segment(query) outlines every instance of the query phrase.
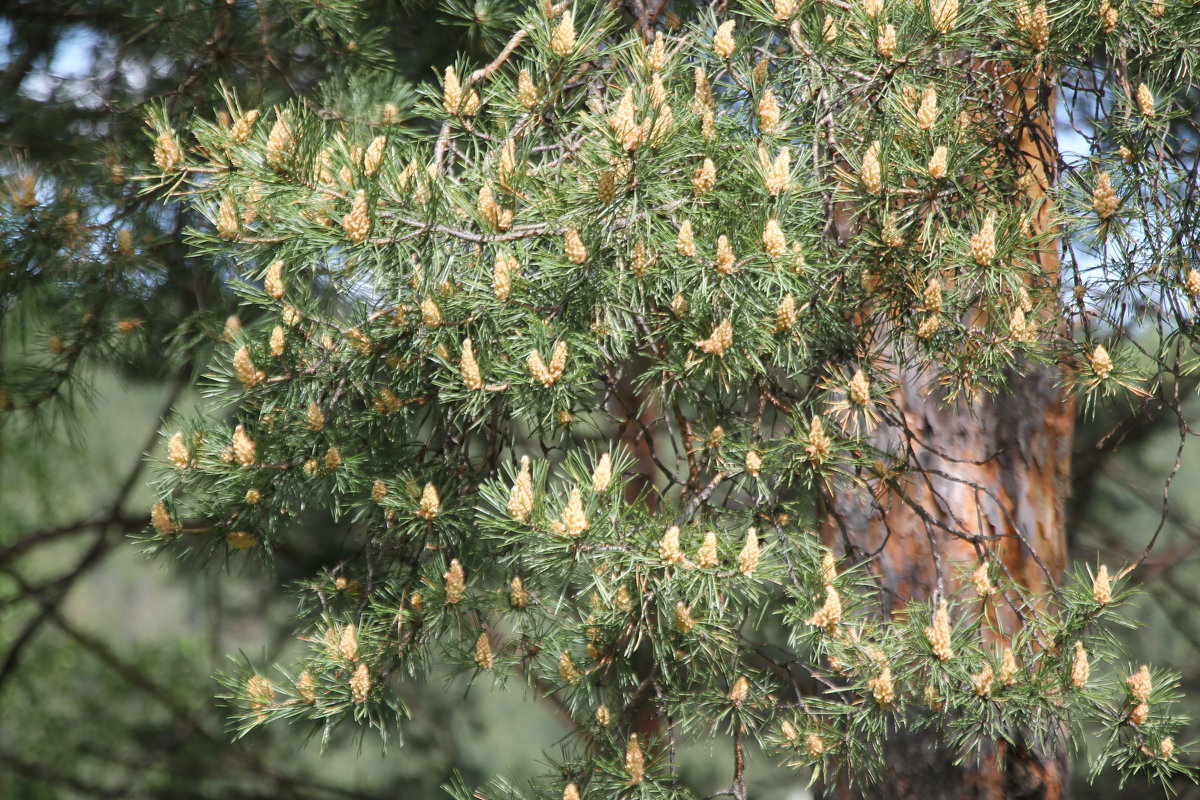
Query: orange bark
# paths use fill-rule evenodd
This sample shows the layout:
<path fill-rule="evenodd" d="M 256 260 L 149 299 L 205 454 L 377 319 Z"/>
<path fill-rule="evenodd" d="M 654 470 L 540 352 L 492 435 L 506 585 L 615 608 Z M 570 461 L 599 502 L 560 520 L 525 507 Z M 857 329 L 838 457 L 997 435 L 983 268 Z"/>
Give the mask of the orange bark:
<path fill-rule="evenodd" d="M 987 397 L 978 402 L 945 407 L 937 393 L 924 390 L 930 378 L 901 370 L 895 376 L 899 388 L 892 399 L 905 427 L 880 427 L 873 436 L 878 449 L 909 454 L 910 471 L 891 487 L 869 494 L 851 491 L 834 493 L 829 499 L 823 537 L 833 547 L 871 558 L 883 590 L 885 611 L 891 612 L 909 600 L 930 598 L 943 586 L 950 591 L 964 567 L 973 567 L 986 547 L 1014 579 L 1037 592 L 1059 578 L 1066 560 L 1064 527 L 1074 416 L 1074 403 L 1057 388 L 1058 370 L 1046 367 L 1011 379 L 1011 392 Z M 829 796 L 878 798 L 882 800 L 1000 800 L 1031 797 L 1055 800 L 1069 796 L 1069 767 L 1064 755 L 997 746 L 980 763 L 952 766 L 957 755 L 940 747 L 932 733 L 894 735 L 887 744 L 885 777 L 878 787 L 849 794 L 844 787 L 827 790 Z M 1010 82 L 1005 106 L 1017 129 L 1008 157 L 1017 157 L 1033 178 L 1027 190 L 1037 201 L 1053 181 L 1057 153 L 1050 77 L 1043 72 Z M 1059 268 L 1056 243 L 1050 242 L 1038 254 L 1045 276 L 1056 286 Z M 1046 205 L 1033 223 L 1038 231 L 1051 231 L 1050 211 Z M 1018 624 L 1014 614 L 997 603 L 1006 629 Z"/>

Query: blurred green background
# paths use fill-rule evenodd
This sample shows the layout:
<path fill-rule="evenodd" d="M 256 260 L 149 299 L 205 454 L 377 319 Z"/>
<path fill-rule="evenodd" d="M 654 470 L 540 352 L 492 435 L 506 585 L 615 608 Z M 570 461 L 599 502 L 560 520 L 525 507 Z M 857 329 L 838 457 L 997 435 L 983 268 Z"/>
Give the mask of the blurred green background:
<path fill-rule="evenodd" d="M 411 99 L 410 79 L 426 79 L 460 54 L 480 63 L 496 51 L 520 3 L 495 0 L 457 3 L 377 2 L 264 3 L 273 27 L 264 35 L 256 3 L 30 1 L 0 4 L 0 174 L 11 193 L 24 175 L 34 174 L 46 209 L 82 208 L 86 220 L 103 229 L 116 219 L 136 232 L 137 260 L 120 263 L 109 246 L 65 254 L 38 216 L 10 213 L 0 230 L 0 388 L 47 396 L 35 410 L 0 411 L 0 798 L 434 798 L 457 770 L 471 786 L 504 776 L 518 786 L 547 769 L 542 754 L 554 752 L 567 729 L 550 703 L 513 678 L 504 687 L 442 675 L 425 685 L 399 685 L 414 717 L 392 730 L 389 744 L 344 727 L 324 742 L 320 730 L 270 726 L 234 742 L 212 676 L 241 654 L 257 663 L 288 661 L 295 601 L 281 586 L 329 564 L 338 548 L 330 527 L 301 530 L 268 573 L 254 560 L 205 565 L 144 557 L 130 535 L 144 530 L 152 497 L 144 454 L 161 457 L 161 432 L 173 409 L 186 411 L 200 401 L 193 382 L 233 303 L 222 290 L 222 265 L 195 261 L 179 247 L 180 211 L 145 202 L 131 185 L 111 180 L 113 159 L 133 165 L 150 157 L 141 103 L 168 97 L 176 119 L 217 110 L 221 85 L 274 103 L 298 93 L 352 103 L 384 72 L 397 100 Z M 1180 442 L 1175 420 L 1164 415 L 1142 418 L 1119 403 L 1097 409 L 1079 424 L 1069 534 L 1073 559 L 1116 567 L 1138 558 L 1163 512 L 1162 490 Z M 1200 708 L 1200 455 L 1188 449 L 1173 486 L 1164 534 L 1139 575 L 1147 593 L 1129 615 L 1141 626 L 1123 633 L 1134 658 L 1179 669 L 1192 712 Z M 144 321 L 133 333 L 87 340 L 75 371 L 60 375 L 50 337 L 89 315 L 87 269 L 120 270 L 123 290 L 106 313 Z M 684 754 L 684 781 L 702 796 L 729 784 L 728 747 L 695 745 Z M 755 753 L 747 778 L 753 796 L 765 800 L 806 798 L 802 777 Z M 1141 797 L 1146 787 L 1118 787 L 1110 773 L 1088 786 L 1085 751 L 1076 769 L 1078 797 Z M 270 40 L 288 75 L 267 64 L 261 46 Z M 330 16 L 323 27 L 292 24 L 310 14 Z"/>

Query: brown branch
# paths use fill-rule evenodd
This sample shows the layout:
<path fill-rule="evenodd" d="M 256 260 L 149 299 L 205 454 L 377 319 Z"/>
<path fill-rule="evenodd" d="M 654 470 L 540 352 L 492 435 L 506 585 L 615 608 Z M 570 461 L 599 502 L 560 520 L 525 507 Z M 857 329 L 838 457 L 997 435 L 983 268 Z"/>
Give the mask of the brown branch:
<path fill-rule="evenodd" d="M 528 30 L 523 28 L 513 35 L 498 55 L 488 64 L 472 72 L 469 77 L 468 84 L 473 85 L 489 77 L 501 67 L 528 35 Z"/>

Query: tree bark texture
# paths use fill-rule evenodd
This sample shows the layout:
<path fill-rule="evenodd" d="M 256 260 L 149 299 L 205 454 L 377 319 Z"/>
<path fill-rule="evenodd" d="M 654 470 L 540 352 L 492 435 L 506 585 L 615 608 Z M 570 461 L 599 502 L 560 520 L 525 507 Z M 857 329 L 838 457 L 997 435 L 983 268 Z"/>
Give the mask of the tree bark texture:
<path fill-rule="evenodd" d="M 823 534 L 827 544 L 857 560 L 868 557 L 883 590 L 883 614 L 889 614 L 911 599 L 928 599 L 954 587 L 965 566 L 974 567 L 985 552 L 993 554 L 1012 578 L 1037 592 L 1057 581 L 1065 565 L 1065 508 L 1074 420 L 1074 403 L 1058 388 L 1059 372 L 1052 366 L 1012 377 L 1008 392 L 947 406 L 932 386 L 931 376 L 896 369 L 895 417 L 873 433 L 875 448 L 899 455 L 909 468 L 894 484 L 874 491 L 834 489 L 828 498 Z M 1054 754 L 997 745 L 979 762 L 953 766 L 958 755 L 940 747 L 931 733 L 895 734 L 887 742 L 885 778 L 875 788 L 825 787 L 826 797 L 880 800 L 1011 800 L 1024 799 L 1059 800 L 1069 795 L 1069 763 L 1062 747 Z M 1043 72 L 1009 80 L 1004 106 L 1014 128 L 1005 153 L 1035 178 L 1029 182 L 1031 199 L 1039 200 L 1053 180 L 1058 159 L 1054 127 L 1053 76 Z M 1057 242 L 1050 241 L 1037 254 L 1049 285 L 1058 286 Z M 1052 230 L 1048 207 L 1034 222 L 1040 233 Z M 997 603 L 1006 630 L 1017 624 L 1014 613 Z"/>
<path fill-rule="evenodd" d="M 1014 382 L 1011 394 L 989 398 L 970 408 L 941 408 L 936 397 L 926 396 L 914 382 L 903 385 L 893 398 L 908 430 L 881 428 L 876 437 L 895 440 L 911 436 L 915 470 L 894 491 L 874 497 L 855 492 L 834 496 L 825 534 L 832 547 L 842 546 L 844 530 L 858 552 L 873 556 L 873 567 L 883 591 L 885 613 L 902 606 L 907 600 L 934 597 L 940 586 L 949 591 L 964 566 L 977 564 L 984 544 L 1003 561 L 1003 570 L 1033 590 L 1041 590 L 1058 578 L 1065 563 L 1064 514 L 1074 410 L 1056 387 L 1057 372 L 1046 368 Z M 999 748 L 979 763 L 954 766 L 956 754 L 939 746 L 933 733 L 896 733 L 887 742 L 885 779 L 871 789 L 827 793 L 830 797 L 888 800 L 1004 800 L 1022 798 L 1060 799 L 1068 797 L 1069 769 L 1064 749 L 1052 754 Z M 1002 618 L 1009 630 L 1016 621 Z"/>

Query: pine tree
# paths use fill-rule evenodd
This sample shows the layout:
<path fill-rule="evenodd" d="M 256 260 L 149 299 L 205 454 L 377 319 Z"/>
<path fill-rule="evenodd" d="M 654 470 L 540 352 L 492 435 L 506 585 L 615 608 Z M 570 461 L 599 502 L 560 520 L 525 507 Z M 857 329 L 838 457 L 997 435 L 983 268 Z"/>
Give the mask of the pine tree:
<path fill-rule="evenodd" d="M 206 598 L 195 628 L 162 626 L 157 597 L 125 618 L 126 606 L 104 607 L 104 626 L 96 628 L 94 599 L 108 586 L 120 586 L 123 598 L 160 589 L 153 579 L 123 564 L 127 534 L 146 528 L 175 530 L 165 505 L 143 503 L 148 465 L 141 454 L 153 446 L 177 398 L 186 403 L 232 316 L 252 325 L 254 316 L 225 285 L 228 263 L 189 254 L 179 233 L 197 221 L 185 200 L 165 204 L 138 180 L 155 166 L 145 142 L 145 103 L 153 99 L 176 126 L 223 105 L 223 90 L 232 86 L 280 102 L 297 95 L 323 109 L 325 81 L 339 87 L 339 102 L 353 104 L 356 90 L 382 106 L 413 101 L 408 76 L 427 73 L 430 64 L 476 46 L 441 14 L 381 3 L 173 2 L 43 0 L 0 4 L 0 400 L 0 569 L 3 573 L 4 620 L 0 625 L 0 698 L 6 734 L 0 744 L 0 797 L 282 797 L 365 797 L 328 782 L 287 731 L 249 743 L 231 743 L 223 730 L 225 712 L 211 701 L 211 674 L 226 645 L 215 642 L 228 633 L 213 623 L 207 648 L 199 647 L 203 619 L 238 620 L 237 595 L 263 576 L 208 583 L 195 571 L 174 571 L 169 593 Z M 279 559 L 280 569 L 310 570 L 319 558 L 304 550 Z M 436 792 L 439 774 L 415 786 Z M 417 759 L 431 755 L 418 744 L 407 753 Z M 275 612 L 255 608 L 265 623 Z"/>
<path fill-rule="evenodd" d="M 213 402 L 234 412 L 181 421 L 150 547 L 237 558 L 272 551 L 315 508 L 333 513 L 358 547 L 352 558 L 298 586 L 310 653 L 301 663 L 225 676 L 244 730 L 281 718 L 387 727 L 405 714 L 388 687 L 447 662 L 489 681 L 517 674 L 554 695 L 579 726 L 538 796 L 673 796 L 676 739 L 729 734 L 732 796 L 744 798 L 747 743 L 761 742 L 825 787 L 876 796 L 1065 796 L 1062 735 L 1103 734 L 1097 763 L 1167 782 L 1182 774 L 1173 672 L 1128 669 L 1111 633 L 1135 567 L 1064 576 L 1063 493 L 1074 414 L 1110 396 L 1181 411 L 1176 389 L 1193 368 L 1195 270 L 1190 102 L 1200 18 L 1186 2 L 1125 6 L 863 2 L 847 8 L 775 1 L 715 9 L 641 8 L 633 19 L 601 3 L 527 10 L 492 62 L 448 66 L 410 113 L 324 116 L 297 102 L 262 108 L 230 95 L 227 121 L 197 119 L 184 131 L 159 112 L 151 138 L 163 193 L 188 196 L 208 222 L 189 231 L 195 253 L 230 258 L 242 302 L 265 312 L 257 323 L 229 331 L 222 366 L 211 375 Z M 1053 125 L 1059 103 L 1082 144 L 1061 147 Z M 771 625 L 785 628 L 781 641 L 761 644 Z"/>

